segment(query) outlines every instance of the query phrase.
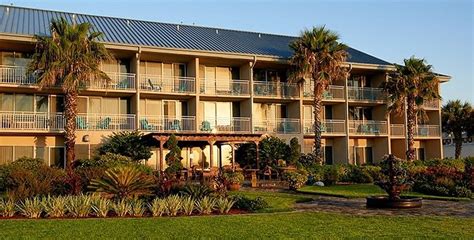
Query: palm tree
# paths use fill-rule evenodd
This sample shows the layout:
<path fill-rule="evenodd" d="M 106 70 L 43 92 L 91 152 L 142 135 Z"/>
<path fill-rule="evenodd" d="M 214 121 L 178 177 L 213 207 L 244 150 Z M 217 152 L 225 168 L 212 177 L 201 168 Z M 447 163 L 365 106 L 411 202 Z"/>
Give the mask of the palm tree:
<path fill-rule="evenodd" d="M 322 162 L 321 135 L 321 120 L 320 115 L 322 108 L 322 100 L 324 91 L 328 90 L 329 86 L 334 80 L 341 79 L 345 79 L 347 75 L 347 68 L 343 67 L 343 63 L 347 60 L 348 54 L 346 50 L 347 46 L 339 42 L 339 35 L 323 27 L 315 27 L 309 30 L 304 30 L 297 39 L 290 44 L 290 47 L 293 51 L 293 55 L 289 61 L 292 66 L 292 70 L 290 76 L 291 81 L 301 82 L 307 78 L 314 83 L 313 93 L 314 93 L 313 107 L 314 115 L 314 129 L 315 133 L 314 144 L 314 154 L 317 161 Z"/>
<path fill-rule="evenodd" d="M 50 30 L 51 36 L 43 36 L 35 35 L 36 45 L 32 60 L 28 68 L 28 72 L 36 74 L 38 83 L 40 88 L 58 86 L 60 86 L 65 97 L 65 135 L 66 157 L 66 166 L 69 170 L 71 165 L 75 158 L 75 139 L 77 107 L 77 100 L 79 91 L 91 81 L 98 80 L 109 81 L 110 79 L 105 73 L 100 70 L 100 63 L 111 59 L 112 58 L 103 44 L 96 41 L 103 33 L 93 31 L 90 23 L 70 24 L 63 18 L 58 20 L 52 20 Z"/>
<path fill-rule="evenodd" d="M 423 108 L 423 103 L 435 99 L 441 99 L 438 90 L 439 80 L 432 71 L 432 66 L 427 64 L 425 60 L 413 57 L 404 60 L 404 65 L 395 64 L 396 70 L 382 86 L 389 100 L 388 112 L 394 112 L 400 114 L 404 113 L 406 109 L 407 131 L 407 139 L 408 145 L 407 156 L 407 160 L 412 161 L 415 159 L 414 139 L 414 130 L 417 120 L 420 116 L 426 119 L 426 115 Z"/>
<path fill-rule="evenodd" d="M 469 125 L 473 123 L 471 118 L 473 114 L 472 106 L 467 102 L 462 103 L 460 100 L 451 100 L 444 105 L 442 109 L 442 126 L 445 133 L 453 135 L 453 140 L 455 144 L 455 158 L 458 159 L 461 155 L 463 139 L 462 138 L 463 133 L 469 134 L 471 130 Z"/>

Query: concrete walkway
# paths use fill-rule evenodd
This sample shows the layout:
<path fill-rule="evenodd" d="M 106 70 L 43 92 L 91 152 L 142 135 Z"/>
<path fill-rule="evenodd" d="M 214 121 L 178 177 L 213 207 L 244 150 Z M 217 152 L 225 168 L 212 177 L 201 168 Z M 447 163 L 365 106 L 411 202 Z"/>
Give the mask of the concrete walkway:
<path fill-rule="evenodd" d="M 298 203 L 294 206 L 297 210 L 304 211 L 331 212 L 355 215 L 394 215 L 427 216 L 445 216 L 468 217 L 474 217 L 474 201 L 462 201 L 458 202 L 450 201 L 428 200 L 423 200 L 423 206 L 419 209 L 400 209 L 396 210 L 386 209 L 367 209 L 365 205 L 366 201 L 365 199 L 351 199 L 323 196 L 314 196 L 313 194 L 314 201 L 303 203 Z"/>

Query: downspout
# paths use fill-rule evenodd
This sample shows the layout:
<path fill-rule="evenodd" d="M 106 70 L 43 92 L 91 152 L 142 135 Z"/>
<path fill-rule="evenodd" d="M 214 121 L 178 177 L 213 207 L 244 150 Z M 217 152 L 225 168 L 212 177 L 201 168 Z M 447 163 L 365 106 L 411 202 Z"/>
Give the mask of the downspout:
<path fill-rule="evenodd" d="M 251 133 L 254 133 L 254 121 L 253 123 L 254 117 L 253 119 L 254 111 L 254 106 L 253 108 L 254 102 L 254 91 L 253 70 L 257 62 L 257 57 L 255 54 L 251 63 L 250 70 L 250 84 L 249 88 L 250 96 L 250 112 L 251 114 L 250 119 L 250 123 Z"/>
<path fill-rule="evenodd" d="M 349 134 L 350 136 L 349 129 L 349 112 L 348 107 L 349 109 L 348 94 L 348 76 L 350 75 L 347 75 L 345 81 L 345 107 L 346 131 L 346 145 L 347 163 L 351 164 L 350 163 L 350 159 L 351 159 L 350 154 L 350 150 L 349 141 L 350 141 Z M 353 67 L 351 63 L 349 63 L 349 68 L 348 72 L 349 74 L 352 70 L 352 66 Z M 355 160 L 355 158 L 353 164 L 355 165 L 357 164 Z"/>

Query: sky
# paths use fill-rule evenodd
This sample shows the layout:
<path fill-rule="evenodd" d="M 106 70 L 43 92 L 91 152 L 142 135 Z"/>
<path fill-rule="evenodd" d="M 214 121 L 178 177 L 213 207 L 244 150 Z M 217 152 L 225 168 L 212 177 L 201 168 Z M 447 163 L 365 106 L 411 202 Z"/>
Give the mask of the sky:
<path fill-rule="evenodd" d="M 173 1 L 129 0 L 85 0 L 81 1 L 61 0 L 0 0 L 2 4 L 81 13 L 174 23 L 193 24 L 204 26 L 297 36 L 303 29 L 315 26 L 324 25 L 339 34 L 342 42 L 352 47 L 392 63 L 402 63 L 404 59 L 413 56 L 424 58 L 439 73 L 450 75 L 453 79 L 442 85 L 441 94 L 444 100 L 459 99 L 474 103 L 474 0 L 335 0 L 331 1 L 291 0 L 239 0 L 227 1 L 207 0 L 203 1 L 179 0 Z"/>

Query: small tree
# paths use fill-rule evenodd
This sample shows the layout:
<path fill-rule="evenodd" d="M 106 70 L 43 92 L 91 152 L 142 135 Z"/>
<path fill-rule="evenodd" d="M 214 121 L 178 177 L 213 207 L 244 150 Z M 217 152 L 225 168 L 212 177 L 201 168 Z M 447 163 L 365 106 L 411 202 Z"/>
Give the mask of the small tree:
<path fill-rule="evenodd" d="M 294 165 L 297 163 L 301 155 L 301 146 L 298 141 L 298 138 L 295 137 L 290 140 L 290 155 L 288 160 L 289 164 Z"/>
<path fill-rule="evenodd" d="M 173 134 L 172 134 L 166 143 L 166 147 L 171 151 L 165 156 L 165 160 L 168 166 L 168 167 L 165 171 L 168 173 L 175 173 L 177 172 L 183 168 L 183 166 L 181 162 L 182 159 L 181 154 L 181 150 L 178 145 L 178 142 L 175 135 Z"/>
<path fill-rule="evenodd" d="M 106 137 L 101 145 L 97 150 L 99 155 L 104 155 L 107 153 L 113 153 L 122 155 L 130 158 L 134 161 L 148 160 L 152 155 L 151 151 L 151 147 L 143 138 L 143 134 L 136 131 L 132 132 L 122 132 L 114 133 L 110 136 Z"/>
<path fill-rule="evenodd" d="M 459 99 L 454 101 L 449 101 L 442 109 L 442 123 L 443 131 L 448 134 L 452 134 L 455 145 L 455 158 L 459 159 L 461 154 L 463 141 L 463 133 L 470 134 L 473 123 L 472 122 L 474 119 L 472 119 L 473 113 L 472 106 L 468 102 L 462 103 Z"/>
<path fill-rule="evenodd" d="M 269 166 L 275 167 L 278 163 L 278 160 L 283 160 L 287 161 L 289 157 L 290 153 L 290 147 L 281 139 L 277 137 L 273 136 L 269 136 L 265 138 L 260 142 L 259 150 L 260 154 L 260 164 L 262 167 Z"/>
<path fill-rule="evenodd" d="M 247 167 L 255 169 L 256 167 L 256 147 L 255 143 L 247 143 L 239 145 L 235 152 L 235 161 L 242 167 Z"/>

